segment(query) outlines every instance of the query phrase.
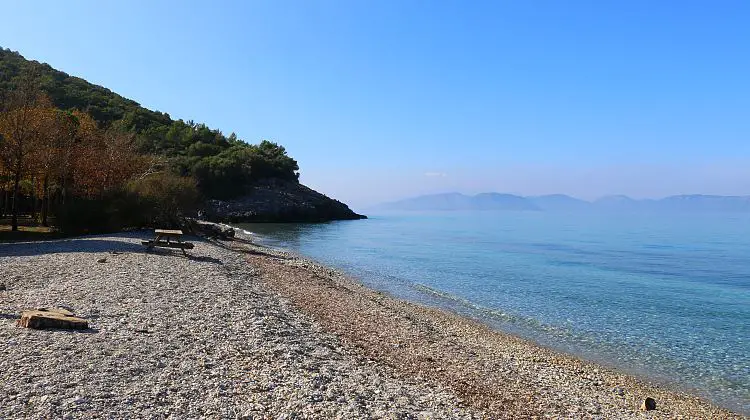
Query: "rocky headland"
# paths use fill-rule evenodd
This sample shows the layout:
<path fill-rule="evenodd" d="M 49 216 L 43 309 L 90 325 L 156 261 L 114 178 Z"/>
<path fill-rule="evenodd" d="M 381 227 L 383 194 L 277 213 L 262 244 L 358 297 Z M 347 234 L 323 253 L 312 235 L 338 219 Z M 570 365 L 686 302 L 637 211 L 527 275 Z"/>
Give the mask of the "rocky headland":
<path fill-rule="evenodd" d="M 355 213 L 345 204 L 316 191 L 297 182 L 279 179 L 265 179 L 255 183 L 247 188 L 245 193 L 237 198 L 226 200 L 207 200 L 202 216 L 208 220 L 218 222 L 244 223 L 261 222 L 323 222 L 335 220 L 350 220 L 365 219 L 366 216 Z"/>

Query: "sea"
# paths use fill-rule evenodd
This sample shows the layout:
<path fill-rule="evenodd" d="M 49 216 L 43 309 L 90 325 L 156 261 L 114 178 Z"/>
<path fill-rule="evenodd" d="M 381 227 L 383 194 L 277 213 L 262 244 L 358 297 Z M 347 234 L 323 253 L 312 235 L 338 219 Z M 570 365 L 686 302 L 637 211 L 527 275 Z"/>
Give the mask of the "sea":
<path fill-rule="evenodd" d="M 341 270 L 369 287 L 412 301 L 452 311 L 546 346 L 675 388 L 697 394 L 728 408 L 750 416 L 750 213 L 703 213 L 685 214 L 508 212 L 413 212 L 372 214 L 368 220 L 307 224 L 254 224 L 238 226 L 254 234 L 260 243 L 289 250 Z"/>

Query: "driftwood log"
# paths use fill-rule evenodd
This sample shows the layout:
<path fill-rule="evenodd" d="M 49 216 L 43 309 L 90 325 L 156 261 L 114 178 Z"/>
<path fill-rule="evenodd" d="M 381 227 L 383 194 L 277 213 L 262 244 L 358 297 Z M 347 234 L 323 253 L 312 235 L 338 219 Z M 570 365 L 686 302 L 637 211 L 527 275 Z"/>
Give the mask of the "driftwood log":
<path fill-rule="evenodd" d="M 54 309 L 41 308 L 39 309 L 23 311 L 17 325 L 25 328 L 40 329 L 52 328 L 59 329 L 73 329 L 75 330 L 88 329 L 88 320 L 76 317 L 73 313 L 67 310 L 58 308 Z"/>

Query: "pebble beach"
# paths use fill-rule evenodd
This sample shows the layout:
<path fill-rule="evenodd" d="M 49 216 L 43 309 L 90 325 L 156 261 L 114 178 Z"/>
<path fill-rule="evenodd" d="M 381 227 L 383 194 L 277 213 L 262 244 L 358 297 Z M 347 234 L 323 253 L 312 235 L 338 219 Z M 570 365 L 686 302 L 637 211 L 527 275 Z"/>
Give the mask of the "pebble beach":
<path fill-rule="evenodd" d="M 454 314 L 405 302 L 369 289 L 338 272 L 293 254 L 252 244 L 249 240 L 213 241 L 191 238 L 196 247 L 186 257 L 176 250 L 145 250 L 140 241 L 150 236 L 146 231 L 44 242 L 0 244 L 0 280 L 7 288 L 0 294 L 0 418 L 461 418 L 744 418 L 697 397 L 668 389 L 543 347 Z M 26 329 L 15 325 L 23 309 L 63 307 L 88 320 L 90 329 L 79 331 Z M 656 400 L 656 410 L 642 411 L 640 407 L 646 396 Z"/>

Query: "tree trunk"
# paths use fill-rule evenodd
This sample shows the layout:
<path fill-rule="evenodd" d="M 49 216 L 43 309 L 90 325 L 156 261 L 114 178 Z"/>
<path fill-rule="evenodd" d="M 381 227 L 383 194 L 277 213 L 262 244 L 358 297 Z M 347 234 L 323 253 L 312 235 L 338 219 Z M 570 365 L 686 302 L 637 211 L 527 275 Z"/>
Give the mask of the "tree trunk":
<path fill-rule="evenodd" d="M 62 205 L 60 206 L 65 206 L 67 193 L 67 171 L 66 171 L 63 176 L 62 181 L 62 188 L 60 192 L 59 193 L 59 199 L 58 204 Z"/>
<path fill-rule="evenodd" d="M 36 223 L 37 219 L 37 205 L 38 203 L 36 191 L 36 178 L 32 176 L 31 183 L 31 215 L 32 223 Z"/>
<path fill-rule="evenodd" d="M 21 171 L 19 167 L 15 172 L 13 190 L 12 215 L 11 223 L 12 227 L 12 231 L 18 231 L 18 223 L 19 205 L 18 201 L 19 191 L 19 186 L 21 178 Z"/>
<path fill-rule="evenodd" d="M 49 177 L 45 174 L 43 184 L 42 198 L 41 217 L 41 223 L 43 227 L 48 227 L 48 223 L 49 201 L 50 201 L 49 194 Z"/>

